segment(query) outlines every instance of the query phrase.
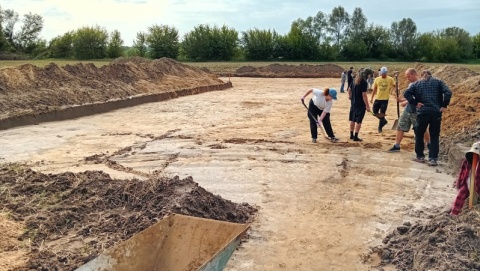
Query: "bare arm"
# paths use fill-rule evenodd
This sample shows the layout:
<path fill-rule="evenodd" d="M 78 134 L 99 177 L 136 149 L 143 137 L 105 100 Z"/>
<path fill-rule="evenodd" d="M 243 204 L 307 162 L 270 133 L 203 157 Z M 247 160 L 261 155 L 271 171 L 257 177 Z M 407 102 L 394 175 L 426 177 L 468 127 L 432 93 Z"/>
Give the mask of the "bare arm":
<path fill-rule="evenodd" d="M 375 95 L 377 91 L 377 86 L 378 85 L 374 84 L 374 88 L 373 89 L 371 98 L 370 102 L 374 103 L 373 102 L 373 100 Z"/>
<path fill-rule="evenodd" d="M 362 93 L 363 100 L 366 106 L 366 110 L 369 112 L 371 112 L 370 106 L 368 100 L 367 93 L 365 92 Z"/>
<path fill-rule="evenodd" d="M 321 123 L 326 115 L 327 113 L 324 109 L 321 115 L 320 115 L 318 119 L 318 123 Z"/>
<path fill-rule="evenodd" d="M 313 89 L 309 89 L 303 96 L 302 99 L 303 101 L 306 97 L 307 96 L 313 92 Z"/>

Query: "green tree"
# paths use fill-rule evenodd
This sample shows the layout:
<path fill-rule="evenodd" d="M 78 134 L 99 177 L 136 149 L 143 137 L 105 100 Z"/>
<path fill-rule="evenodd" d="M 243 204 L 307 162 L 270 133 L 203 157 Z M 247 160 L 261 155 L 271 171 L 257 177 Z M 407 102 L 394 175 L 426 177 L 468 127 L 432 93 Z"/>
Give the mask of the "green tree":
<path fill-rule="evenodd" d="M 118 30 L 114 30 L 110 35 L 110 39 L 108 44 L 107 55 L 110 58 L 116 58 L 122 56 L 122 51 L 123 51 L 122 47 L 124 42 L 119 31 Z"/>
<path fill-rule="evenodd" d="M 419 35 L 418 40 L 418 49 L 419 60 L 422 61 L 434 62 L 438 61 L 438 58 L 437 53 L 438 49 L 436 46 L 438 38 L 433 32 L 429 32 L 427 33 L 423 33 Z"/>
<path fill-rule="evenodd" d="M 275 31 L 253 29 L 242 32 L 241 44 L 245 54 L 246 59 L 251 60 L 264 60 L 271 59 L 273 56 L 274 42 L 278 35 Z"/>
<path fill-rule="evenodd" d="M 23 23 L 19 33 L 16 35 L 15 42 L 16 47 L 25 53 L 30 54 L 37 48 L 37 43 L 41 42 L 40 39 L 40 33 L 43 28 L 43 19 L 41 15 L 35 14 L 31 13 L 24 15 Z"/>
<path fill-rule="evenodd" d="M 435 48 L 436 46 L 436 55 L 437 59 L 441 62 L 456 62 L 460 60 L 461 59 L 460 54 L 460 49 L 458 43 L 456 39 L 452 37 L 442 37 L 443 34 L 440 32 L 436 41 Z"/>
<path fill-rule="evenodd" d="M 148 28 L 148 34 L 146 40 L 148 46 L 150 50 L 149 52 L 149 56 L 154 59 L 165 57 L 176 59 L 179 53 L 179 38 L 178 31 L 175 27 L 171 27 L 166 25 L 154 25 Z"/>
<path fill-rule="evenodd" d="M 136 34 L 136 38 L 133 43 L 133 48 L 135 49 L 135 53 L 134 54 L 141 57 L 145 57 L 147 52 L 147 34 L 143 32 L 139 32 Z"/>
<path fill-rule="evenodd" d="M 285 35 L 280 35 L 274 40 L 273 51 L 273 58 L 275 59 L 280 58 L 284 58 L 289 55 L 290 55 L 290 47 L 288 43 L 287 36 Z"/>
<path fill-rule="evenodd" d="M 480 33 L 479 33 L 472 37 L 472 45 L 473 57 L 477 59 L 480 59 Z"/>
<path fill-rule="evenodd" d="M 296 24 L 297 27 L 304 33 L 314 37 L 317 41 L 319 45 L 321 43 L 325 40 L 328 27 L 327 16 L 323 12 L 319 11 L 314 17 L 310 16 L 304 20 L 300 18 L 293 22 L 292 24 Z"/>
<path fill-rule="evenodd" d="M 466 60 L 471 58 L 472 57 L 473 49 L 473 45 L 472 40 L 469 33 L 463 29 L 456 27 L 450 27 L 445 29 L 441 32 L 441 36 L 444 37 L 449 38 L 453 38 L 457 43 L 458 44 L 459 56 L 461 60 Z"/>
<path fill-rule="evenodd" d="M 7 51 L 10 49 L 10 46 L 5 36 L 2 25 L 2 20 L 0 20 L 0 52 Z M 0 11 L 0 17 L 1 15 L 1 9 Z"/>
<path fill-rule="evenodd" d="M 328 30 L 328 20 L 327 22 L 328 16 L 324 13 L 320 11 L 314 16 L 313 21 L 313 33 L 311 33 L 312 36 L 316 38 L 319 44 L 320 44 L 326 41 L 326 37 Z"/>
<path fill-rule="evenodd" d="M 73 53 L 73 41 L 74 33 L 75 32 L 71 31 L 59 36 L 58 36 L 52 39 L 49 44 L 48 49 L 50 52 L 50 56 L 53 58 L 72 58 L 74 54 Z"/>
<path fill-rule="evenodd" d="M 355 39 L 361 39 L 362 37 L 365 33 L 367 29 L 367 22 L 368 22 L 367 18 L 363 13 L 362 9 L 358 7 L 356 7 L 352 15 L 349 23 L 349 27 L 345 30 L 347 37 Z"/>
<path fill-rule="evenodd" d="M 345 43 L 343 47 L 342 53 L 343 57 L 344 57 L 349 60 L 356 60 L 356 61 L 364 59 L 367 55 L 367 46 L 364 41 L 363 39 L 357 38 L 349 38 Z"/>
<path fill-rule="evenodd" d="M 291 60 L 314 60 L 318 58 L 319 49 L 317 39 L 308 33 L 302 32 L 298 24 L 298 23 L 293 22 L 290 30 L 286 37 L 286 48 L 284 57 Z"/>
<path fill-rule="evenodd" d="M 42 59 L 50 57 L 47 45 L 47 41 L 43 39 L 39 39 L 34 45 L 33 43 L 31 48 L 27 48 L 27 50 L 31 56 L 38 59 Z"/>
<path fill-rule="evenodd" d="M 417 28 L 415 24 L 411 18 L 404 19 L 399 22 L 393 22 L 391 26 L 391 33 L 390 33 L 394 51 L 395 55 L 393 56 L 398 59 L 405 60 L 414 60 L 417 55 L 416 49 L 417 45 Z"/>
<path fill-rule="evenodd" d="M 182 44 L 182 52 L 186 58 L 199 61 L 212 60 L 231 60 L 236 54 L 236 50 L 239 44 L 238 33 L 235 29 L 231 29 L 224 25 L 221 29 L 216 26 L 212 28 L 208 25 L 201 24 L 197 26 L 191 31 L 185 35 Z"/>
<path fill-rule="evenodd" d="M 349 14 L 347 13 L 343 7 L 339 6 L 333 9 L 331 14 L 330 14 L 328 19 L 329 25 L 329 31 L 334 39 L 335 43 L 339 48 L 345 36 L 345 31 L 349 24 L 350 20 Z"/>
<path fill-rule="evenodd" d="M 0 16 L 1 22 L 3 26 L 3 32 L 5 37 L 12 47 L 14 46 L 14 29 L 15 25 L 19 22 L 19 15 L 13 10 L 8 9 L 4 10 L 1 10 Z"/>
<path fill-rule="evenodd" d="M 79 29 L 75 32 L 73 39 L 73 50 L 75 58 L 84 60 L 87 59 L 99 59 L 106 58 L 107 52 L 108 33 L 106 29 L 99 26 L 91 27 L 87 26 Z"/>
<path fill-rule="evenodd" d="M 389 55 L 391 51 L 390 35 L 388 29 L 382 26 L 378 25 L 370 24 L 366 29 L 365 33 L 363 35 L 363 40 L 366 46 L 367 51 L 366 56 L 367 58 L 380 59 L 385 59 Z"/>

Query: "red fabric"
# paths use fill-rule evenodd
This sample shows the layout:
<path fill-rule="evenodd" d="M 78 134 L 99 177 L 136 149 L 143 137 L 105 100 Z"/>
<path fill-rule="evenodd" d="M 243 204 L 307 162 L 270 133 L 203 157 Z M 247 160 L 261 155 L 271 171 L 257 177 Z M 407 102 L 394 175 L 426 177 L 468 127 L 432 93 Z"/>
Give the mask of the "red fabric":
<path fill-rule="evenodd" d="M 452 215 L 458 215 L 463 207 L 466 199 L 468 198 L 470 194 L 468 186 L 468 178 L 470 174 L 471 166 L 466 159 L 463 159 L 458 177 L 455 183 L 456 188 L 459 190 L 456 198 L 453 204 L 451 212 Z M 475 178 L 475 192 L 480 195 L 480 160 L 477 164 Z"/>

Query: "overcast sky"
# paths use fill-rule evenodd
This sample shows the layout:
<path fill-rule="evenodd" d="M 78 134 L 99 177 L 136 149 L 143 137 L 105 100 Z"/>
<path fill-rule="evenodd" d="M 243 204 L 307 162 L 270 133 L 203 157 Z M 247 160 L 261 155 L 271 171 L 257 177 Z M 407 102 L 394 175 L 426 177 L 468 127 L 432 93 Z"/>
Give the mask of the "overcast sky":
<path fill-rule="evenodd" d="M 68 0 L 1 0 L 0 5 L 1 9 L 13 9 L 22 17 L 30 12 L 41 15 L 44 20 L 44 27 L 40 36 L 48 41 L 57 36 L 82 27 L 98 25 L 105 28 L 109 33 L 114 30 L 119 30 L 124 41 L 124 45 L 131 46 L 138 32 L 147 32 L 147 28 L 155 24 L 173 26 L 177 28 L 181 37 L 192 30 L 199 24 L 207 24 L 211 26 L 221 26 L 225 25 L 240 32 L 256 28 L 263 30 L 271 29 L 282 35 L 288 33 L 292 22 L 299 18 L 305 19 L 309 16 L 314 16 L 320 11 L 328 15 L 334 7 L 341 6 L 351 15 L 356 7 L 360 7 L 370 23 L 384 26 L 390 28 L 392 22 L 397 22 L 405 18 L 410 18 L 416 23 L 418 31 L 423 33 L 455 26 L 464 29 L 473 36 L 480 32 L 480 0 L 461 0 L 449 1 L 427 0 L 379 1 L 354 1 L 346 0 L 328 1 L 320 0 L 312 1 L 290 0 L 240 0 L 232 1 L 210 0 Z"/>

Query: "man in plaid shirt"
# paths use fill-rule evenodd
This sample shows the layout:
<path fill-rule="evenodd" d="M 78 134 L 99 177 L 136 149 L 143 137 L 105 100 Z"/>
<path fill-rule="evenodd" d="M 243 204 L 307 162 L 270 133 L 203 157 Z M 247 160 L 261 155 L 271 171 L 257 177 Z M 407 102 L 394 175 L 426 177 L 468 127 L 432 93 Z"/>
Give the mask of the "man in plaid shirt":
<path fill-rule="evenodd" d="M 415 149 L 416 157 L 414 160 L 418 162 L 425 162 L 424 148 L 424 144 L 423 137 L 428 125 L 431 139 L 429 153 L 429 166 L 437 166 L 438 155 L 439 151 L 439 140 L 442 114 L 446 109 L 450 102 L 452 93 L 446 84 L 440 79 L 432 77 L 430 72 L 426 71 L 424 74 L 424 80 L 420 80 L 411 85 L 404 93 L 404 98 L 411 104 L 417 107 L 417 111 L 418 113 L 415 128 Z"/>

